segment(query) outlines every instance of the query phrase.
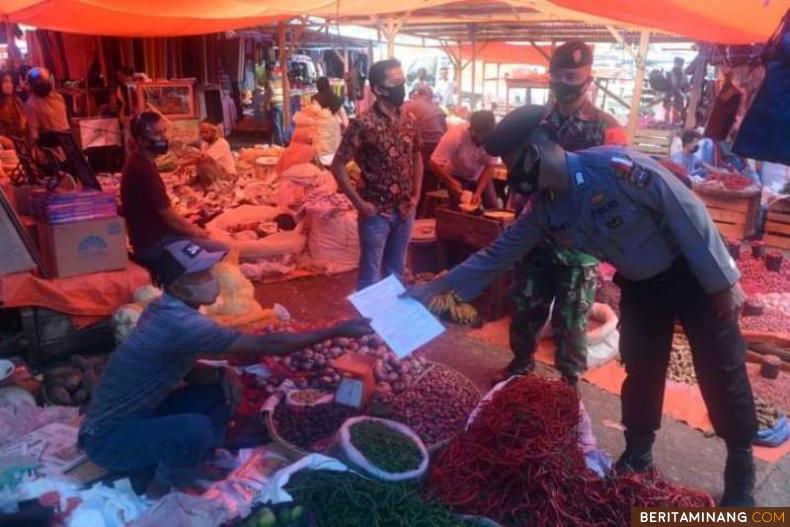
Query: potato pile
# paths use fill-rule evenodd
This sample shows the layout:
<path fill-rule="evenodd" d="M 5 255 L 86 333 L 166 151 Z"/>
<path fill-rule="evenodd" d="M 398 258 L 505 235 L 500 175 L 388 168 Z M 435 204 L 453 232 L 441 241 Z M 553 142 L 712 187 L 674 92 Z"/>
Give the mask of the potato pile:
<path fill-rule="evenodd" d="M 690 345 L 685 334 L 674 333 L 669 365 L 667 373 L 667 378 L 675 382 L 692 385 L 697 384 L 697 380 L 693 365 L 692 355 Z"/>
<path fill-rule="evenodd" d="M 102 355 L 91 356 L 71 355 L 68 364 L 54 367 L 47 370 L 44 374 L 44 391 L 46 399 L 55 405 L 72 406 L 83 406 L 89 402 L 92 390 L 98 383 L 101 372 L 108 360 L 108 356 Z"/>

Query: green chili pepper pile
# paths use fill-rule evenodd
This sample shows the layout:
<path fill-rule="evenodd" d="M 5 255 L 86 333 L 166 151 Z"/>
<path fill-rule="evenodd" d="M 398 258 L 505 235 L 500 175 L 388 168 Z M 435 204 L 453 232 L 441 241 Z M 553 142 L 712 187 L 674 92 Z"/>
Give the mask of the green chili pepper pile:
<path fill-rule="evenodd" d="M 469 527 L 467 523 L 452 516 L 448 510 L 436 504 L 423 501 L 415 485 L 403 484 L 388 484 L 366 479 L 353 473 L 316 470 L 303 470 L 293 475 L 286 487 L 297 503 L 303 504 L 312 511 L 320 527 Z"/>
<path fill-rule="evenodd" d="M 350 428 L 351 444 L 365 456 L 370 463 L 389 473 L 402 473 L 418 469 L 423 459 L 421 451 L 412 439 L 398 431 L 380 422 L 369 420 L 354 423 Z"/>

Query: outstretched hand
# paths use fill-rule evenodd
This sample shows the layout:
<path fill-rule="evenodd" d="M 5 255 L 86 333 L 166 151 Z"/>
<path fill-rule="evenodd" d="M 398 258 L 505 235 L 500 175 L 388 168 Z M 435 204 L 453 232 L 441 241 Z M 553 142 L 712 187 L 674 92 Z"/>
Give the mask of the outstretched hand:
<path fill-rule="evenodd" d="M 737 321 L 741 313 L 745 299 L 745 295 L 739 283 L 737 283 L 731 287 L 713 294 L 714 310 L 719 319 L 730 321 Z"/>
<path fill-rule="evenodd" d="M 423 284 L 418 284 L 407 288 L 405 292 L 400 295 L 403 298 L 411 297 L 426 305 L 436 296 L 447 291 L 439 278 L 434 280 Z"/>
<path fill-rule="evenodd" d="M 365 318 L 359 318 L 346 321 L 338 324 L 331 329 L 335 337 L 355 338 L 374 333 L 370 325 L 371 319 Z"/>

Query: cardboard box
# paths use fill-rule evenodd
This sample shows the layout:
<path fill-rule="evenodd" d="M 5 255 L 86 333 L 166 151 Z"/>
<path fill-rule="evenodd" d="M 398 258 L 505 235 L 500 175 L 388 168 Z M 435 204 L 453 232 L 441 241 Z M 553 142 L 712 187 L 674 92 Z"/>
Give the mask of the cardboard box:
<path fill-rule="evenodd" d="M 99 219 L 66 224 L 52 225 L 43 224 L 39 225 L 40 246 L 42 257 L 54 275 L 61 278 L 97 272 L 126 269 L 128 263 L 125 224 L 121 217 L 106 219 Z"/>

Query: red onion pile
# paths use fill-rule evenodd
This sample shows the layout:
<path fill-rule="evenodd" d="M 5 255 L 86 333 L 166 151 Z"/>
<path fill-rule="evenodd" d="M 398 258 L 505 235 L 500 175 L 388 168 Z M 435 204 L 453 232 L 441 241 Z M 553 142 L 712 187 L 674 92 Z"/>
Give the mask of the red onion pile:
<path fill-rule="evenodd" d="M 432 367 L 421 379 L 400 395 L 387 398 L 387 394 L 378 394 L 379 403 L 385 400 L 391 411 L 387 418 L 406 424 L 416 432 L 426 445 L 430 446 L 450 439 L 463 431 L 469 415 L 480 399 L 480 393 L 468 379 L 456 371 L 437 364 Z"/>
<path fill-rule="evenodd" d="M 311 449 L 317 441 L 334 435 L 346 419 L 359 413 L 355 408 L 333 403 L 328 403 L 309 406 L 294 407 L 283 404 L 277 405 L 274 414 L 274 420 L 278 434 L 284 439 L 293 444 L 307 450 Z"/>

